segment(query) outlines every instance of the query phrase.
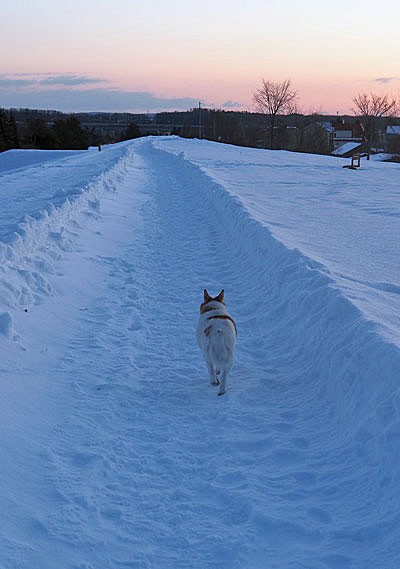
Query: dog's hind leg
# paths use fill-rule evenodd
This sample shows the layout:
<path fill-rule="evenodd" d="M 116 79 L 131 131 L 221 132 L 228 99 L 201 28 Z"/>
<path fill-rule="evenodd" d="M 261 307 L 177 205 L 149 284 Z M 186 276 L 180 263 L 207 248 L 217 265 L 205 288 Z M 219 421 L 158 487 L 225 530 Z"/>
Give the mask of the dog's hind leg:
<path fill-rule="evenodd" d="M 226 382 L 228 372 L 225 369 L 221 369 L 220 372 L 220 378 L 219 382 L 220 386 L 218 394 L 220 396 L 224 394 L 225 394 Z"/>
<path fill-rule="evenodd" d="M 217 371 L 215 367 L 214 367 L 212 363 L 208 362 L 207 364 L 210 378 L 210 381 L 212 385 L 219 385 L 220 383 L 217 377 Z"/>

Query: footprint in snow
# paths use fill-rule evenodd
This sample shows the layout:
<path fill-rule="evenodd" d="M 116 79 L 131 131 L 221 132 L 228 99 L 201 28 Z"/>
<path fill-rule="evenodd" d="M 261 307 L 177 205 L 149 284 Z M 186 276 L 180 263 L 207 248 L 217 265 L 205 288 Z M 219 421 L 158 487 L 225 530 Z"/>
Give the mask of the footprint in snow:
<path fill-rule="evenodd" d="M 312 507 L 308 509 L 307 513 L 310 518 L 320 523 L 327 524 L 331 522 L 332 520 L 330 514 L 326 511 L 322 509 L 316 507 Z"/>
<path fill-rule="evenodd" d="M 297 451 L 289 449 L 277 449 L 270 453 L 270 459 L 275 462 L 276 465 L 282 467 L 287 467 L 299 463 L 303 458 L 302 454 Z"/>
<path fill-rule="evenodd" d="M 271 426 L 273 430 L 284 433 L 287 433 L 293 430 L 294 429 L 294 425 L 287 423 L 282 422 L 280 423 L 276 423 L 272 425 Z"/>
<path fill-rule="evenodd" d="M 88 466 L 95 462 L 97 462 L 100 458 L 100 456 L 92 453 L 87 453 L 80 452 L 73 454 L 70 458 L 72 465 L 80 468 Z"/>
<path fill-rule="evenodd" d="M 300 472 L 295 472 L 294 471 L 293 476 L 298 483 L 303 485 L 307 487 L 312 486 L 316 484 L 316 477 L 315 473 L 306 471 L 298 471 Z"/>
<path fill-rule="evenodd" d="M 300 449 L 305 449 L 309 447 L 309 440 L 308 442 L 305 438 L 299 437 L 295 437 L 291 439 L 292 444 L 297 448 Z"/>
<path fill-rule="evenodd" d="M 142 324 L 139 318 L 135 318 L 131 323 L 129 327 L 128 326 L 128 331 L 136 331 L 142 329 Z"/>

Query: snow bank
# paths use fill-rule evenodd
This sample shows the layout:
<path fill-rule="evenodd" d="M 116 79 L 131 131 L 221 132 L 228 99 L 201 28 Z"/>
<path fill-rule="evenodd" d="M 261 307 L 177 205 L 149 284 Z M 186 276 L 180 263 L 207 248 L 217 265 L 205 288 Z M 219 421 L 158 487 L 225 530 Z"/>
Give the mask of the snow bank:
<path fill-rule="evenodd" d="M 239 346 L 249 351 L 247 359 L 252 367 L 258 366 L 267 375 L 275 376 L 279 405 L 286 398 L 291 404 L 290 416 L 296 416 L 297 428 L 316 440 L 306 469 L 318 476 L 320 487 L 312 489 L 317 511 L 330 513 L 327 519 L 334 519 L 335 532 L 327 539 L 333 550 L 341 544 L 343 555 L 320 557 L 320 565 L 311 563 L 306 566 L 351 567 L 374 567 L 384 557 L 386 567 L 395 568 L 395 558 L 388 551 L 397 551 L 399 522 L 397 490 L 400 461 L 397 451 L 400 428 L 399 347 L 386 340 L 379 326 L 370 320 L 343 294 L 324 266 L 301 253 L 298 249 L 290 249 L 274 237 L 266 227 L 253 217 L 238 199 L 204 175 L 199 185 L 199 169 L 181 154 L 176 157 L 178 169 L 197 181 L 196 190 L 202 188 L 203 199 L 212 204 L 220 216 L 228 243 L 233 244 L 226 254 L 240 269 L 241 274 L 248 274 L 248 287 L 245 293 L 250 311 L 240 311 L 238 359 L 246 359 Z M 296 460 L 292 450 L 284 445 L 277 466 L 281 473 Z M 285 524 L 292 519 L 294 543 L 302 543 L 301 522 L 286 509 Z M 271 373 L 271 362 L 286 353 L 287 368 L 278 368 Z M 279 516 L 271 518 L 261 534 L 279 530 Z M 379 511 L 369 506 L 379 503 Z M 282 561 L 284 567 L 291 565 Z M 265 506 L 270 511 L 270 503 Z"/>
<path fill-rule="evenodd" d="M 344 296 L 361 311 L 367 319 L 374 321 L 386 338 L 400 347 L 400 322 L 398 316 L 400 312 L 400 272 L 398 257 L 400 203 L 398 199 L 399 166 L 392 164 L 364 161 L 356 176 L 341 168 L 342 160 L 338 158 L 277 151 L 256 150 L 202 141 L 186 141 L 176 138 L 156 141 L 156 145 L 176 154 L 182 153 L 241 203 L 250 216 L 269 229 L 272 235 L 290 249 L 297 248 L 307 257 L 320 263 L 321 272 L 327 274 Z"/>
<path fill-rule="evenodd" d="M 99 200 L 104 193 L 114 191 L 122 178 L 127 165 L 132 159 L 132 150 L 127 147 L 112 167 L 94 178 L 85 186 L 62 198 L 58 207 L 49 201 L 47 208 L 37 213 L 35 218 L 25 214 L 24 220 L 16 225 L 12 240 L 8 243 L 0 242 L 0 310 L 17 309 L 27 309 L 34 303 L 40 302 L 41 298 L 51 293 L 52 289 L 51 279 L 46 277 L 56 271 L 55 262 L 63 253 L 71 248 L 71 243 L 87 217 L 97 217 L 100 204 Z"/>
<path fill-rule="evenodd" d="M 353 436 L 364 425 L 369 430 L 381 431 L 379 417 L 382 408 L 390 402 L 396 417 L 400 416 L 400 388 L 399 384 L 400 350 L 381 335 L 379 326 L 367 318 L 338 288 L 336 282 L 322 264 L 304 255 L 296 248 L 290 249 L 274 237 L 268 229 L 252 216 L 239 200 L 226 191 L 224 187 L 214 182 L 181 153 L 176 158 L 178 163 L 176 168 L 197 179 L 202 175 L 204 199 L 211 199 L 221 214 L 221 221 L 226 229 L 227 238 L 241 243 L 241 249 L 237 253 L 237 262 L 246 267 L 245 255 L 250 254 L 256 258 L 260 273 L 254 276 L 254 287 L 251 291 L 252 296 L 261 300 L 266 294 L 274 306 L 274 310 L 263 315 L 280 339 L 282 349 L 286 348 L 289 355 L 296 358 L 299 366 L 304 367 L 306 375 L 305 381 L 317 382 L 314 388 L 335 404 L 338 421 L 337 428 Z M 352 423 L 342 422 L 347 417 L 352 417 Z"/>
<path fill-rule="evenodd" d="M 13 149 L 0 153 L 0 173 L 7 172 L 13 170 L 20 170 L 35 165 L 63 158 L 81 154 L 87 151 L 61 150 L 53 150 L 49 151 L 43 150 L 39 150 Z"/>

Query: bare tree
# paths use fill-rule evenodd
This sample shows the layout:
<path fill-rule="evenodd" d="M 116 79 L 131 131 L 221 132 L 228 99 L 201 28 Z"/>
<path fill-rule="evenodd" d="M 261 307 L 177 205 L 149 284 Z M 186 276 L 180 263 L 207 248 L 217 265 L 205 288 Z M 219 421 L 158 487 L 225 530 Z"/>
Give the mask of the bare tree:
<path fill-rule="evenodd" d="M 253 100 L 258 111 L 266 115 L 267 119 L 267 127 L 270 133 L 270 147 L 274 149 L 274 130 L 277 125 L 277 118 L 279 114 L 290 114 L 294 107 L 294 103 L 297 97 L 297 92 L 292 87 L 290 78 L 278 83 L 262 79 L 262 85 L 253 95 Z"/>
<path fill-rule="evenodd" d="M 381 96 L 373 93 L 367 94 L 359 94 L 353 98 L 354 107 L 353 112 L 358 118 L 363 134 L 364 142 L 369 148 L 373 145 L 377 138 L 378 124 L 383 117 L 391 116 L 395 114 L 397 109 L 397 104 L 396 100 L 391 98 L 387 95 Z"/>

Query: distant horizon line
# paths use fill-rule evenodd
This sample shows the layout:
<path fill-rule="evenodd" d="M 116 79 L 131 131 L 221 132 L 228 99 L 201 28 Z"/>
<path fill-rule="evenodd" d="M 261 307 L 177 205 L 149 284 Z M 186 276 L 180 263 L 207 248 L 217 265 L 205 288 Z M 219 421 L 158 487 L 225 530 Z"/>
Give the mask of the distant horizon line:
<path fill-rule="evenodd" d="M 108 111 L 104 110 L 100 111 L 63 111 L 53 108 L 25 107 L 2 107 L 0 104 L 0 108 L 10 112 L 15 111 L 21 112 L 25 110 L 34 112 L 55 113 L 65 115 L 77 115 L 81 114 L 94 115 L 98 114 L 99 115 L 149 115 L 183 113 L 189 113 L 199 109 L 199 107 L 194 107 L 184 110 L 167 110 L 149 111 Z M 301 116 L 308 117 L 312 116 L 331 117 L 356 117 L 357 115 L 345 112 L 343 113 L 331 113 L 323 111 L 319 112 L 306 113 L 296 112 L 278 115 L 280 116 Z M 214 107 L 204 106 L 200 108 L 203 111 L 210 111 L 231 113 L 244 114 L 259 115 L 261 116 L 268 113 L 263 113 L 258 111 L 254 111 L 234 109 L 225 109 L 222 107 Z M 400 116 L 396 115 L 392 117 L 382 117 L 385 118 L 400 118 Z"/>

